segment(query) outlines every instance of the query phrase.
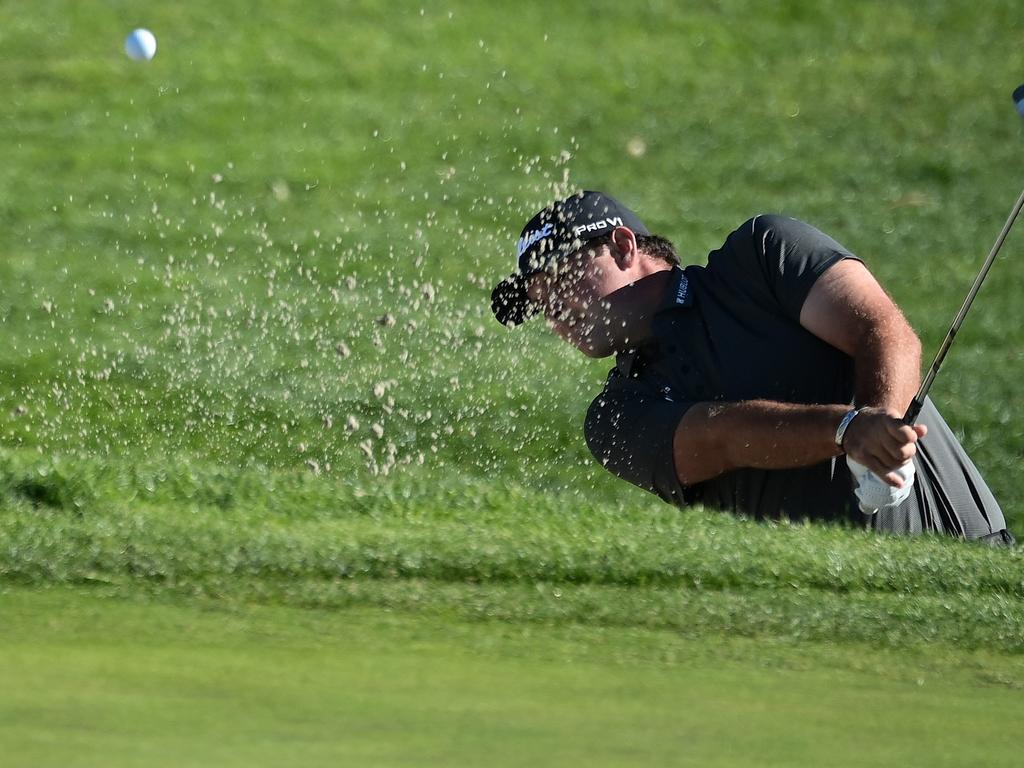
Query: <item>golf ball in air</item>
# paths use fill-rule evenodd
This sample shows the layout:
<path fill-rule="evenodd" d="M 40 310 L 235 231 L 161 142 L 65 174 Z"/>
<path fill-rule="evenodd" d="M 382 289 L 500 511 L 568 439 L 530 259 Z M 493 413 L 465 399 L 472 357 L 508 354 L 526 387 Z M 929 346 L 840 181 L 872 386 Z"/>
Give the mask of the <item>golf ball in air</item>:
<path fill-rule="evenodd" d="M 124 45 L 126 54 L 132 59 L 138 61 L 147 61 L 152 59 L 156 52 L 157 44 L 155 36 L 149 30 L 140 28 L 131 32 L 126 39 Z"/>

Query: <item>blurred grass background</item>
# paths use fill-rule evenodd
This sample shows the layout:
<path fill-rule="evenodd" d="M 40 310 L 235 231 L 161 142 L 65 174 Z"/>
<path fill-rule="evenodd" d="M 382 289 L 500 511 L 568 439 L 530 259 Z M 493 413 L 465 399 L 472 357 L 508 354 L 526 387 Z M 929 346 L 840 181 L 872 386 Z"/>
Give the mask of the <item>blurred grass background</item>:
<path fill-rule="evenodd" d="M 548 486 L 584 479 L 599 495 L 642 500 L 591 465 L 580 438 L 580 418 L 609 364 L 582 360 L 537 326 L 509 334 L 488 316 L 488 288 L 511 268 L 511 245 L 525 217 L 557 194 L 578 187 L 607 189 L 621 197 L 698 264 L 739 223 L 756 212 L 780 211 L 812 221 L 865 258 L 910 317 L 930 352 L 936 348 L 1018 190 L 1022 131 L 1008 96 L 1022 69 L 1013 4 L 994 4 L 980 15 L 971 4 L 719 3 L 697 6 L 595 4 L 582 8 L 448 6 L 432 9 L 351 2 L 253 10 L 246 5 L 50 3 L 29 14 L 3 9 L 4 84 L 11 97 L 0 131 L 11 158 L 0 173 L 4 348 L 1 432 L 7 445 L 53 454 L 195 457 L 237 466 L 302 467 L 309 461 L 342 477 L 411 462 L 404 472 L 452 472 Z M 1024 439 L 1014 416 L 1021 335 L 1013 310 L 1022 272 L 1011 240 L 933 395 L 1018 524 L 1016 475 Z M 142 20 L 160 32 L 158 57 L 142 66 L 119 52 L 120 31 Z"/>

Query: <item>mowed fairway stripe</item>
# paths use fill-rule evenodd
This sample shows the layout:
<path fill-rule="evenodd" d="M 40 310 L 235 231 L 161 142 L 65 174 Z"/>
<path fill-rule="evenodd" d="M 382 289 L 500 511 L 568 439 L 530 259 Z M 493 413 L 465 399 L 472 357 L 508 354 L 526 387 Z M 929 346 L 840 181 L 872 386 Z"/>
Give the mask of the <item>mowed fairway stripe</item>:
<path fill-rule="evenodd" d="M 908 654 L 873 655 L 855 647 L 787 646 L 714 638 L 694 640 L 646 630 L 453 621 L 448 617 L 362 608 L 334 611 L 111 597 L 72 588 L 37 590 L 10 588 L 0 594 L 0 682 L 0 740 L 5 766 L 458 765 L 524 766 L 547 765 L 772 766 L 805 765 L 1018 765 L 1020 752 L 1010 735 L 1024 710 L 1022 695 L 1013 686 L 979 684 L 978 660 L 947 658 L 928 667 Z M 985 662 L 997 672 L 998 656 Z"/>

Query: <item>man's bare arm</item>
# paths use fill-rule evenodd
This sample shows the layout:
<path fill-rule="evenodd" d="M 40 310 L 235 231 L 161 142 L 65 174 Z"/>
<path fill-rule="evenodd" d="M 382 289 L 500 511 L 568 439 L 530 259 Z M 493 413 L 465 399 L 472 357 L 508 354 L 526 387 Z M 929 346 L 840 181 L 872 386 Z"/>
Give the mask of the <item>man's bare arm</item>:
<path fill-rule="evenodd" d="M 928 431 L 923 425 L 906 426 L 900 421 L 920 385 L 921 343 L 899 309 L 863 264 L 854 260 L 844 260 L 832 266 L 815 282 L 801 310 L 800 321 L 803 326 L 823 340 L 853 357 L 855 374 L 855 403 L 867 409 L 850 424 L 844 444 L 847 454 L 893 485 L 899 485 L 898 476 L 892 472 L 916 453 L 916 440 Z"/>
<path fill-rule="evenodd" d="M 921 345 L 919 339 L 899 309 L 863 264 L 850 258 L 832 266 L 816 281 L 803 305 L 800 316 L 801 326 L 854 359 L 855 375 L 855 402 L 859 405 L 897 411 L 902 416 L 920 385 Z"/>
<path fill-rule="evenodd" d="M 849 425 L 844 443 L 846 452 L 895 486 L 902 481 L 891 472 L 916 453 L 916 440 L 927 432 L 923 426 L 908 427 L 899 420 L 919 386 L 921 344 L 906 319 L 863 264 L 854 260 L 844 260 L 832 266 L 814 284 L 801 312 L 801 324 L 811 332 L 855 359 L 855 401 L 866 409 Z M 848 405 L 805 405 L 763 401 L 748 401 L 736 403 L 698 403 L 690 409 L 676 429 L 673 448 L 677 472 L 683 485 L 701 482 L 738 467 L 776 469 L 809 466 L 842 453 L 834 441 L 835 431 Z"/>
<path fill-rule="evenodd" d="M 812 465 L 842 453 L 834 441 L 835 430 L 848 408 L 842 405 L 803 405 L 760 400 L 738 402 L 703 402 L 695 404 L 687 411 L 676 430 L 673 443 L 673 452 L 677 474 L 683 486 L 698 483 L 737 468 L 784 469 Z"/>

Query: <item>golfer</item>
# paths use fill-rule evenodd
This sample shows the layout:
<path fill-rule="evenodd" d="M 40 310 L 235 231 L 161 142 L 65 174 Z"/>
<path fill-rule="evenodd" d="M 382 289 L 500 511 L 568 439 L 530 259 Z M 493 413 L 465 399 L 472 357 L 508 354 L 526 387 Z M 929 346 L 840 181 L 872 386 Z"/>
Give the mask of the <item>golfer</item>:
<path fill-rule="evenodd" d="M 681 266 L 674 246 L 666 238 L 651 234 L 634 213 L 608 195 L 587 190 L 552 204 L 528 221 L 518 242 L 517 271 L 494 288 L 491 307 L 499 322 L 512 327 L 541 312 L 556 335 L 591 357 L 615 356 L 615 366 L 589 409 L 583 430 L 594 457 L 612 473 L 677 505 L 699 504 L 759 519 L 805 519 L 853 523 L 896 534 L 937 533 L 999 545 L 1014 544 L 994 495 L 929 399 L 913 427 L 900 419 L 919 387 L 921 344 L 906 319 L 859 258 L 811 225 L 780 215 L 759 215 L 741 224 L 709 258 L 707 266 Z"/>

